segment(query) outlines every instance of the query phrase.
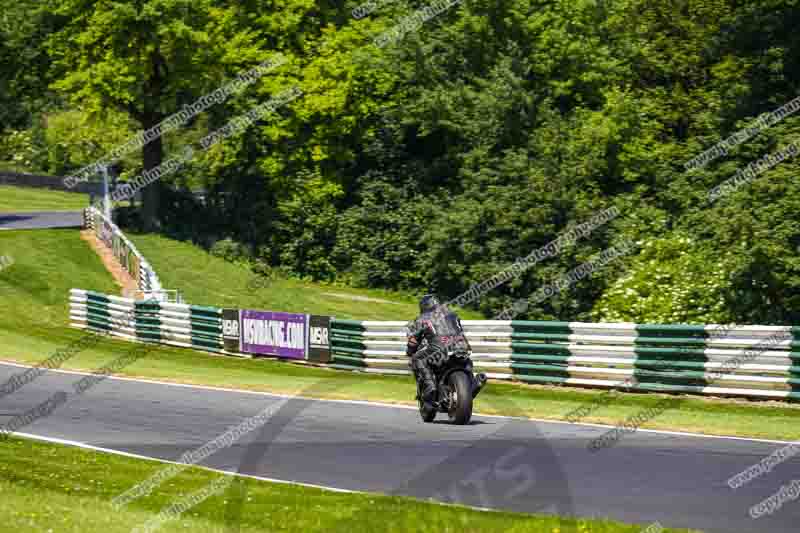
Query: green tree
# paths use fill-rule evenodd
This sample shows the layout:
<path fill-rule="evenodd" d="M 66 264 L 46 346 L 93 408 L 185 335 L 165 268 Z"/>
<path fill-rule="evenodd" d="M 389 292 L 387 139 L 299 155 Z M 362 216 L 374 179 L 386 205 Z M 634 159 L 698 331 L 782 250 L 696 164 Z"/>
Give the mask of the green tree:
<path fill-rule="evenodd" d="M 58 95 L 49 89 L 48 85 L 58 71 L 52 68 L 45 44 L 50 33 L 59 29 L 60 19 L 39 2 L 32 0 L 20 0 L 12 2 L 4 2 L 0 10 L 0 135 L 6 128 L 12 128 L 17 130 L 29 127 L 36 122 L 38 113 L 49 111 L 58 105 L 59 101 Z"/>
<path fill-rule="evenodd" d="M 168 116 L 219 86 L 226 74 L 265 59 L 266 51 L 258 48 L 258 37 L 236 25 L 235 7 L 226 8 L 211 0 L 48 0 L 51 10 L 65 20 L 63 28 L 50 38 L 50 52 L 64 72 L 53 87 L 67 94 L 90 113 L 113 109 L 126 113 L 145 130 L 155 126 Z M 145 207 L 144 219 L 149 228 L 157 225 L 160 182 L 155 182 L 143 191 Z M 142 148 L 142 163 L 145 171 L 158 167 L 164 159 L 164 141 L 160 136 Z"/>

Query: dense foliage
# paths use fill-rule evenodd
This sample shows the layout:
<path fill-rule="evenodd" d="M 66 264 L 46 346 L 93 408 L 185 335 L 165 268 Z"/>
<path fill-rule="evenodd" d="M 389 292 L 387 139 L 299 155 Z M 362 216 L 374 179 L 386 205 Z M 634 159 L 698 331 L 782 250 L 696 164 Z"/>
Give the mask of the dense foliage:
<path fill-rule="evenodd" d="M 176 175 L 166 178 L 158 214 L 167 231 L 207 243 L 231 238 L 237 254 L 297 275 L 367 286 L 438 291 L 452 298 L 608 207 L 618 207 L 620 215 L 552 258 L 544 260 L 474 303 L 490 316 L 623 240 L 638 242 L 638 251 L 616 260 L 546 300 L 528 307 L 522 318 L 679 322 L 800 323 L 800 243 L 798 161 L 789 158 L 717 201 L 708 201 L 707 192 L 750 163 L 800 140 L 800 113 L 787 117 L 699 169 L 688 171 L 683 164 L 800 94 L 800 4 L 795 0 L 463 0 L 405 35 L 381 48 L 372 39 L 428 4 L 416 1 L 386 2 L 366 17 L 351 15 L 358 3 L 300 0 L 15 0 L 0 30 L 0 159 L 35 170 L 63 174 L 73 171 L 140 128 L 145 128 L 278 52 L 289 60 L 240 94 L 219 103 L 164 139 L 167 156 L 290 86 L 299 86 L 304 95 L 240 134 L 201 152 Z M 125 178 L 153 165 L 134 153 L 120 163 Z M 175 191 L 190 187 L 207 189 L 203 205 Z"/>

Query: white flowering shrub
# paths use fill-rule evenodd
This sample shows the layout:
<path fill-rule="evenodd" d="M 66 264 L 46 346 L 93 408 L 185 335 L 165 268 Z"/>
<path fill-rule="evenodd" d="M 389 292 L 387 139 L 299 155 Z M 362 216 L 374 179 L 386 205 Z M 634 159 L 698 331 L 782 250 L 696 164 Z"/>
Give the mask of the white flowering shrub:
<path fill-rule="evenodd" d="M 33 170 L 38 168 L 42 156 L 40 147 L 38 147 L 34 137 L 34 133 L 30 130 L 8 130 L 0 139 L 0 164 L 13 169 L 28 170 Z"/>
<path fill-rule="evenodd" d="M 666 238 L 654 239 L 643 242 L 639 254 L 633 258 L 626 273 L 611 284 L 594 306 L 592 314 L 594 320 L 608 322 L 669 323 L 703 324 L 710 323 L 727 323 L 731 318 L 725 304 L 725 294 L 730 284 L 734 267 L 733 257 L 729 254 L 724 256 L 705 248 L 687 236 L 678 234 Z"/>

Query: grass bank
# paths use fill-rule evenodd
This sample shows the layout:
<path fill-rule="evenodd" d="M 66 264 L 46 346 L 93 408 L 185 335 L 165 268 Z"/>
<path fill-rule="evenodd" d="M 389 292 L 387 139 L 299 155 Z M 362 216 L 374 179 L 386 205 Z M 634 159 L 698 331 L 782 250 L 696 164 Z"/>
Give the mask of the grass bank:
<path fill-rule="evenodd" d="M 258 308 L 291 312 L 327 314 L 341 318 L 351 318 L 363 320 L 408 320 L 414 317 L 418 310 L 418 300 L 411 295 L 394 291 L 345 288 L 290 279 L 267 280 L 253 275 L 249 269 L 214 256 L 192 244 L 150 234 L 144 235 L 130 234 L 130 238 L 155 269 L 165 287 L 180 290 L 186 301 L 200 305 L 212 305 L 221 307 Z M 462 311 L 462 319 L 481 319 L 481 315 L 473 311 Z"/>

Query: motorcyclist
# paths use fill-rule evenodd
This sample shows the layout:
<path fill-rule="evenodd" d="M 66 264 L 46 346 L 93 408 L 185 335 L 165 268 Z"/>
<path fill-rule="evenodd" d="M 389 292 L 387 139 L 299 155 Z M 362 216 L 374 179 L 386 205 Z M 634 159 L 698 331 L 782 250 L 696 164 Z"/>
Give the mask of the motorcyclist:
<path fill-rule="evenodd" d="M 436 395 L 436 387 L 433 368 L 446 361 L 449 355 L 456 354 L 469 358 L 471 349 L 459 317 L 442 304 L 434 294 L 427 294 L 419 301 L 420 316 L 408 325 L 406 355 L 411 358 L 410 365 L 420 386 L 423 401 L 432 403 Z M 483 382 L 475 383 L 476 392 Z M 468 365 L 471 371 L 471 360 Z"/>

